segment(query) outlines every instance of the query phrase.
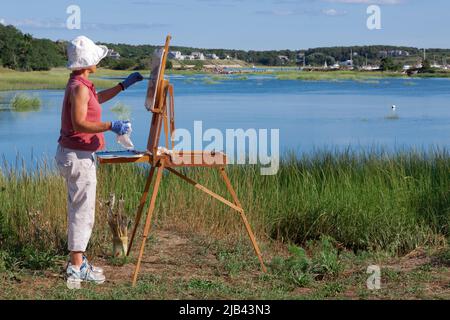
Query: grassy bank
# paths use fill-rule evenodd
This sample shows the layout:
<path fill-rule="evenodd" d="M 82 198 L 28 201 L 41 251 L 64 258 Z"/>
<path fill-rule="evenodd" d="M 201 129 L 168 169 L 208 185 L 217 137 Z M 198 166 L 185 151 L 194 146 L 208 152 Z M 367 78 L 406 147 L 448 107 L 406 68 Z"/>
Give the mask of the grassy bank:
<path fill-rule="evenodd" d="M 289 157 L 284 160 L 276 176 L 260 176 L 258 166 L 233 166 L 228 169 L 233 182 L 258 235 L 263 239 L 281 239 L 302 245 L 312 239 L 318 239 L 322 235 L 330 236 L 347 249 L 356 250 L 380 250 L 394 254 L 402 254 L 422 245 L 442 244 L 448 236 L 450 217 L 450 159 L 447 152 L 437 151 L 431 154 L 401 153 L 391 157 L 374 153 L 362 154 L 325 152 L 304 158 Z M 65 189 L 63 181 L 54 171 L 42 169 L 37 172 L 13 171 L 0 173 L 0 226 L 3 248 L 31 247 L 63 254 L 66 246 Z M 169 175 L 164 179 L 157 207 L 157 220 L 161 223 L 209 233 L 220 237 L 229 233 L 240 234 L 242 230 L 239 219 L 220 203 L 209 201 L 208 197 L 180 180 Z M 92 242 L 92 250 L 103 250 L 102 244 L 109 239 L 109 232 L 105 223 L 106 211 L 104 204 L 111 191 L 124 195 L 126 202 L 126 211 L 133 216 L 145 181 L 146 168 L 129 165 L 121 166 L 102 166 L 98 172 L 98 222 Z M 225 195 L 225 189 L 216 172 L 200 170 L 189 170 L 189 175 Z"/>
<path fill-rule="evenodd" d="M 15 90 L 48 89 L 64 89 L 70 72 L 66 69 L 60 68 L 56 68 L 48 71 L 21 72 L 0 68 L 0 91 Z M 257 75 L 266 74 L 274 75 L 281 80 L 329 81 L 338 80 L 373 80 L 383 78 L 407 78 L 405 74 L 389 72 L 371 72 L 349 71 L 335 71 L 331 72 L 317 71 L 312 72 L 294 71 L 276 71 L 269 73 L 246 73 L 239 79 L 246 80 L 246 75 L 253 74 Z M 133 72 L 128 70 L 121 71 L 117 70 L 99 69 L 92 79 L 97 88 L 105 88 L 113 86 L 118 82 L 114 79 L 99 79 L 103 77 L 124 77 Z M 187 70 L 169 70 L 168 74 L 188 75 L 203 74 L 206 72 L 201 71 Z M 450 72 L 446 73 L 422 74 L 412 76 L 425 78 L 434 77 L 450 77 Z M 214 74 L 213 78 L 225 80 L 229 77 Z M 147 76 L 149 72 L 148 70 L 139 70 L 143 75 Z"/>
<path fill-rule="evenodd" d="M 53 69 L 49 71 L 20 72 L 7 69 L 0 68 L 0 91 L 15 90 L 23 90 L 40 89 L 44 90 L 49 89 L 64 89 L 67 83 L 70 71 L 66 69 Z M 104 73 L 101 71 L 92 79 L 97 88 L 105 88 L 116 85 L 117 81 L 98 79 L 95 78 L 100 76 Z M 111 75 L 115 75 L 112 71 Z"/>
<path fill-rule="evenodd" d="M 113 298 L 125 299 L 132 298 L 261 298 L 282 299 L 299 297 L 317 299 L 338 297 L 349 298 L 443 297 L 450 256 L 448 250 L 450 214 L 450 159 L 447 151 L 436 151 L 426 154 L 409 152 L 399 153 L 390 156 L 381 153 L 321 152 L 305 157 L 286 156 L 281 164 L 279 173 L 274 176 L 259 176 L 259 166 L 229 166 L 228 172 L 262 247 L 269 270 L 267 276 L 257 273 L 258 265 L 238 215 L 181 180 L 169 175 L 164 176 L 157 204 L 153 233 L 148 242 L 147 256 L 158 257 L 159 264 L 145 263 L 140 284 L 134 290 L 128 285 L 135 259 L 124 261 L 106 260 L 111 251 L 111 236 L 106 219 L 106 202 L 111 191 L 125 197 L 125 212 L 133 218 L 148 168 L 131 165 L 103 166 L 98 169 L 98 184 L 96 226 L 88 249 L 90 256 L 106 267 L 113 284 L 99 288 L 90 286 L 77 293 L 67 291 L 57 269 L 64 264 L 66 249 L 66 189 L 63 181 L 56 172 L 43 166 L 38 171 L 10 170 L 0 171 L 0 284 L 7 289 L 0 297 L 9 298 L 35 298 L 33 289 L 39 283 L 40 298 L 73 299 L 88 297 L 96 299 Z M 383 286 L 390 290 L 370 293 L 365 287 L 366 268 L 373 263 L 383 265 Z M 215 170 L 189 170 L 188 175 L 224 195 L 227 191 Z"/>
<path fill-rule="evenodd" d="M 401 73 L 393 72 L 386 72 L 376 71 L 372 72 L 352 71 L 331 71 L 327 72 L 323 71 L 300 72 L 290 71 L 288 72 L 275 72 L 275 74 L 279 80 L 289 80 L 322 81 L 345 80 L 372 80 L 386 78 L 410 78 L 409 76 Z M 431 74 L 424 73 L 411 76 L 413 78 L 450 78 L 450 72 L 446 72 L 444 73 L 437 73 Z"/>
<path fill-rule="evenodd" d="M 67 83 L 68 78 L 70 74 L 69 70 L 62 68 L 56 68 L 49 71 L 43 71 L 21 72 L 3 68 L 0 68 L 0 91 L 17 90 L 30 90 L 35 89 L 39 90 L 54 89 L 64 89 Z M 115 79 L 99 79 L 103 77 L 127 77 L 132 71 L 127 70 L 123 71 L 118 70 L 98 69 L 91 79 L 93 81 L 97 88 L 107 88 L 116 85 L 118 81 Z M 191 75 L 200 73 L 195 71 L 173 71 L 169 73 L 176 74 Z M 139 70 L 143 75 L 148 76 L 149 72 L 148 70 Z"/>

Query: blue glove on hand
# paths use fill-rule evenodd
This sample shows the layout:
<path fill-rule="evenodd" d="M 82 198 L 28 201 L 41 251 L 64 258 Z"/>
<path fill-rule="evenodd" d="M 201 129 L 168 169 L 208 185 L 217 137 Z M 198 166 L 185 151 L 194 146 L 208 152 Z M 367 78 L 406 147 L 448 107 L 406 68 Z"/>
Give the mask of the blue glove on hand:
<path fill-rule="evenodd" d="M 131 125 L 130 121 L 116 120 L 118 121 L 112 121 L 111 124 L 111 130 L 117 134 L 118 135 L 123 135 L 129 132 L 131 127 Z"/>
<path fill-rule="evenodd" d="M 122 82 L 121 81 L 122 86 L 123 84 L 124 90 L 139 81 L 141 81 L 144 79 L 142 75 L 138 72 L 135 72 L 131 74 Z"/>

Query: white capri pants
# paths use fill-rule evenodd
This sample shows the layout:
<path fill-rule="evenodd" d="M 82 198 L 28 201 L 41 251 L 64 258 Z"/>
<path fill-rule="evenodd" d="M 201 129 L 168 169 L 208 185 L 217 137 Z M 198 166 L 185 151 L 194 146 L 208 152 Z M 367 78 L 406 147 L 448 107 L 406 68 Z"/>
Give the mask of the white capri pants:
<path fill-rule="evenodd" d="M 68 192 L 68 251 L 74 251 L 85 252 L 91 235 L 95 219 L 96 189 L 97 180 L 96 175 L 96 166 L 93 152 L 69 149 L 58 145 L 55 159 L 60 173 L 65 179 Z"/>

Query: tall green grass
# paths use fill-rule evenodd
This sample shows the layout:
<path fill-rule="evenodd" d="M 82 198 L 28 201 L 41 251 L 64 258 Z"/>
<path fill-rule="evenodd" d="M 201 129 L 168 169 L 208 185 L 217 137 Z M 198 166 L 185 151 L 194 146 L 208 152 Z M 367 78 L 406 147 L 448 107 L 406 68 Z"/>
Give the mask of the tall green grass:
<path fill-rule="evenodd" d="M 310 240 L 328 236 L 347 248 L 355 250 L 381 250 L 400 255 L 420 246 L 446 243 L 449 235 L 450 211 L 450 159 L 447 151 L 436 150 L 427 153 L 401 152 L 391 155 L 380 152 L 337 152 L 325 151 L 302 157 L 286 156 L 282 162 L 278 174 L 273 176 L 260 176 L 259 166 L 229 166 L 228 172 L 251 223 L 259 238 L 271 238 L 303 244 Z M 0 172 L 0 247 L 17 251 L 21 248 L 28 247 L 63 254 L 66 249 L 66 189 L 63 181 L 54 170 L 44 166 L 33 172 L 9 169 Z M 238 214 L 171 174 L 164 174 L 157 202 L 155 223 L 162 225 L 206 233 L 219 238 L 246 234 Z M 125 198 L 125 211 L 133 217 L 145 182 L 148 167 L 131 165 L 105 165 L 98 168 L 98 199 L 96 224 L 90 246 L 91 250 L 108 250 L 112 239 L 106 222 L 106 202 L 111 191 Z M 216 171 L 198 168 L 185 170 L 189 176 L 221 194 L 226 195 L 225 185 Z"/>
<path fill-rule="evenodd" d="M 16 111 L 17 112 L 24 112 L 37 111 L 40 109 L 41 105 L 41 100 L 37 97 L 33 96 L 29 96 L 25 94 L 17 94 L 12 98 L 11 103 L 12 110 Z"/>

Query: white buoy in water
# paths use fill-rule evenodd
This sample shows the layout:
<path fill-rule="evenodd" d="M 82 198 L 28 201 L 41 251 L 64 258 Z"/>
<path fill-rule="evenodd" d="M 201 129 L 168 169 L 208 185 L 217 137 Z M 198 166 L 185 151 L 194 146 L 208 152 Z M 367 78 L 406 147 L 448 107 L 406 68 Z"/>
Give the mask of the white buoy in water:
<path fill-rule="evenodd" d="M 396 105 L 392 105 L 391 109 L 392 107 L 392 110 L 396 110 Z"/>

